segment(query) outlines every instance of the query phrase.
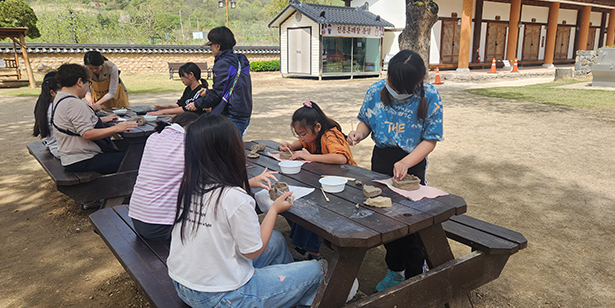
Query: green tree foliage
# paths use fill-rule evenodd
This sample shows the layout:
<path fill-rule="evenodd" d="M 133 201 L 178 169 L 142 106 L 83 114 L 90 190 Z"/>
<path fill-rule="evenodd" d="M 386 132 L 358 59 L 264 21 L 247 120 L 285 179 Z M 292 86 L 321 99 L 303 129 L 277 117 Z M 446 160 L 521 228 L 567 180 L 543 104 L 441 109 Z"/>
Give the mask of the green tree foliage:
<path fill-rule="evenodd" d="M 30 5 L 23 0 L 0 0 L 0 27 L 24 27 L 28 28 L 27 37 L 32 38 L 37 38 L 41 36 L 39 29 L 37 27 L 37 17 Z"/>

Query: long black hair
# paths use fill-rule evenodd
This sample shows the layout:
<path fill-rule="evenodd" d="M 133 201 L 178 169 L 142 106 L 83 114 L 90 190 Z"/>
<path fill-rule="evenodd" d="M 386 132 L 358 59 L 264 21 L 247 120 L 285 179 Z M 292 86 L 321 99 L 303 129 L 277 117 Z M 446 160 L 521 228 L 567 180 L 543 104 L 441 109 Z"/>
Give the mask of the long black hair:
<path fill-rule="evenodd" d="M 423 81 L 427 73 L 423 60 L 418 53 L 410 50 L 401 50 L 389 61 L 387 75 L 387 81 L 398 93 L 413 94 L 420 96 L 420 102 L 417 114 L 419 119 L 424 120 L 427 113 L 427 103 L 425 97 L 425 93 Z M 391 105 L 391 97 L 385 86 L 380 93 L 380 97 L 383 104 L 387 105 Z"/>
<path fill-rule="evenodd" d="M 206 114 L 201 116 L 191 124 L 186 134 L 185 151 L 185 168 L 178 195 L 177 208 L 175 219 L 175 224 L 181 223 L 181 240 L 183 241 L 186 234 L 186 226 L 188 222 L 192 223 L 191 233 L 196 233 L 201 223 L 202 217 L 207 211 L 207 207 L 213 206 L 215 220 L 223 191 L 228 188 L 237 187 L 244 189 L 248 194 L 252 195 L 248 181 L 246 165 L 246 155 L 241 135 L 235 124 L 226 117 L 219 115 Z M 203 198 L 208 194 L 207 199 Z"/>
<path fill-rule="evenodd" d="M 49 124 L 47 116 L 48 112 L 49 106 L 52 102 L 52 98 L 51 91 L 57 92 L 61 87 L 55 79 L 56 71 L 51 71 L 44 76 L 43 82 L 41 86 L 41 93 L 38 98 L 35 106 L 34 113 L 35 121 L 33 129 L 33 136 L 36 137 L 40 135 L 42 139 L 50 135 Z"/>
<path fill-rule="evenodd" d="M 197 114 L 193 112 L 183 112 L 173 117 L 171 121 L 172 123 L 176 123 L 181 126 L 183 127 L 187 127 L 188 126 L 198 118 Z M 158 121 L 157 120 L 155 129 L 157 133 L 161 133 L 167 126 L 172 125 L 167 122 L 162 121 Z"/>
<path fill-rule="evenodd" d="M 195 79 L 199 81 L 205 88 L 208 88 L 208 82 L 204 79 L 201 78 L 201 69 L 195 63 L 191 62 L 187 62 L 179 68 L 179 73 L 180 77 L 181 77 L 185 75 L 189 75 L 189 73 L 193 73 Z"/>
<path fill-rule="evenodd" d="M 85 53 L 84 58 L 84 64 L 87 65 L 99 66 L 103 65 L 106 60 L 108 60 L 107 58 L 103 56 L 100 52 L 96 51 L 92 50 L 94 51 L 89 51 Z"/>
<path fill-rule="evenodd" d="M 315 142 L 316 150 L 314 154 L 322 154 L 321 143 L 321 136 L 327 131 L 336 128 L 343 134 L 341 127 L 336 121 L 326 116 L 319 106 L 315 103 L 310 101 L 304 103 L 304 106 L 295 111 L 292 117 L 291 128 L 293 132 L 296 125 L 310 130 L 317 135 Z M 318 122 L 321 126 L 320 132 L 316 133 L 315 127 Z"/>

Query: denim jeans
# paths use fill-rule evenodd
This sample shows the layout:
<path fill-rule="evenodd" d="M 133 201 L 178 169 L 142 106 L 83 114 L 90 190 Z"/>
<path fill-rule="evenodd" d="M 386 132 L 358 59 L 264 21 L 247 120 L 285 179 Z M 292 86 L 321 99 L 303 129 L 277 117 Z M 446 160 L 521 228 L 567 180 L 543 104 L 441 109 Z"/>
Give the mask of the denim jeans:
<path fill-rule="evenodd" d="M 320 246 L 321 244 L 319 240 L 318 235 L 297 224 L 293 222 L 291 225 L 291 228 L 289 236 L 292 240 L 292 244 L 309 252 L 318 253 L 320 252 Z"/>
<path fill-rule="evenodd" d="M 226 116 L 236 125 L 239 130 L 242 137 L 243 138 L 244 137 L 247 130 L 247 128 L 250 122 L 250 117 L 237 117 L 229 115 Z"/>
<path fill-rule="evenodd" d="M 315 296 L 324 272 L 320 264 L 316 260 L 297 262 L 293 262 L 282 234 L 274 230 L 270 240 L 265 250 L 260 256 L 253 260 L 255 271 L 253 277 L 245 284 L 238 289 L 226 292 L 201 292 L 190 289 L 174 281 L 175 287 L 181 299 L 192 307 L 237 308 L 241 307 L 250 308 L 260 307 L 264 308 L 279 307 L 310 306 Z"/>

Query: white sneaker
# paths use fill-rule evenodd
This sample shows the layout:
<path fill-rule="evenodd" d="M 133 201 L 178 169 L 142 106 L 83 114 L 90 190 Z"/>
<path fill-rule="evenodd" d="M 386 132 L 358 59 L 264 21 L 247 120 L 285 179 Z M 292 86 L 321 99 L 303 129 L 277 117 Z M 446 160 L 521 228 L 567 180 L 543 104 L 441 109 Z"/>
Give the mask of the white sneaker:
<path fill-rule="evenodd" d="M 359 286 L 359 282 L 358 282 L 357 278 L 355 278 L 352 286 L 350 292 L 346 301 L 346 303 L 350 301 L 350 300 L 354 298 L 354 297 L 358 291 Z"/>

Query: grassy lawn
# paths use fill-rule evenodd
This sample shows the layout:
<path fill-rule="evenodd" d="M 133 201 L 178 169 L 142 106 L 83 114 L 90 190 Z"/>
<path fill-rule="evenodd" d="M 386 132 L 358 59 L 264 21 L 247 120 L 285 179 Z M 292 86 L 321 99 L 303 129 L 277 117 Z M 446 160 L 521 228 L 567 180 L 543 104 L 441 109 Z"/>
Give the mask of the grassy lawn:
<path fill-rule="evenodd" d="M 177 75 L 174 81 L 169 78 L 169 74 L 164 72 L 159 73 L 145 73 L 121 74 L 121 78 L 127 88 L 128 94 L 145 93 L 178 92 L 182 92 L 185 87 Z M 27 86 L 3 92 L 2 95 L 15 96 L 38 96 L 40 93 L 40 83 L 45 75 L 40 73 L 35 73 L 35 79 L 37 82 L 38 88 L 32 89 Z M 207 81 L 211 84 L 211 80 Z"/>
<path fill-rule="evenodd" d="M 574 107 L 593 108 L 615 110 L 615 92 L 611 91 L 597 90 L 564 89 L 553 87 L 575 83 L 579 83 L 579 81 L 566 81 L 564 82 L 555 82 L 518 87 L 503 87 L 476 89 L 466 90 L 467 92 L 484 96 L 540 103 L 570 106 Z M 584 83 L 590 82 L 588 81 L 581 81 Z"/>

